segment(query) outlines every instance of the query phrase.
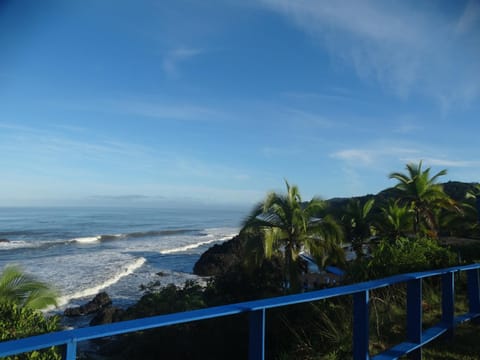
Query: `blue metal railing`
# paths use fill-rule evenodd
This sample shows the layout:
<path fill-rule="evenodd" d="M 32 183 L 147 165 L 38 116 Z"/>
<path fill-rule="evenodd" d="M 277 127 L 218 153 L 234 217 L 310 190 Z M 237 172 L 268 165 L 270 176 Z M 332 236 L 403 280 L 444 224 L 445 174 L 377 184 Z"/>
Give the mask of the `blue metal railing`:
<path fill-rule="evenodd" d="M 353 359 L 358 360 L 370 360 L 369 349 L 369 291 L 401 283 L 407 283 L 407 318 L 406 341 L 399 344 L 371 358 L 375 360 L 396 359 L 408 353 L 410 359 L 421 359 L 423 346 L 439 336 L 452 331 L 457 324 L 480 317 L 480 289 L 479 275 L 480 263 L 443 269 L 399 275 L 372 281 L 298 294 L 233 304 L 159 316 L 45 334 L 17 340 L 0 342 L 0 357 L 66 344 L 66 360 L 76 359 L 77 342 L 172 325 L 238 314 L 248 313 L 250 326 L 249 333 L 249 360 L 265 359 L 265 314 L 268 309 L 309 302 L 347 295 L 353 295 L 354 306 L 353 317 Z M 442 317 L 440 322 L 427 330 L 422 330 L 422 279 L 440 275 L 442 279 Z M 455 317 L 454 304 L 455 286 L 454 273 L 467 272 L 469 312 Z"/>

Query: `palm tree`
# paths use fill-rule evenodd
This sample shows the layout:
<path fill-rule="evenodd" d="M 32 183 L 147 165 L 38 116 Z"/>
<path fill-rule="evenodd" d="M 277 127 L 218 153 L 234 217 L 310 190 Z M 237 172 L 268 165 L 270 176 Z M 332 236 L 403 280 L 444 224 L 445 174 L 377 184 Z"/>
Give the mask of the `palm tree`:
<path fill-rule="evenodd" d="M 408 205 L 400 205 L 398 199 L 396 200 L 390 199 L 387 205 L 382 208 L 380 218 L 376 225 L 381 235 L 392 241 L 393 241 L 402 237 L 406 237 L 412 230 L 412 211 Z"/>
<path fill-rule="evenodd" d="M 440 208 L 452 208 L 455 202 L 443 191 L 443 187 L 435 182 L 439 177 L 448 174 L 445 168 L 430 178 L 430 167 L 422 171 L 422 160 L 417 164 L 410 163 L 405 166 L 409 174 L 394 172 L 389 175 L 390 179 L 395 179 L 399 181 L 395 187 L 402 192 L 402 199 L 406 201 L 412 209 L 414 217 L 413 222 L 413 232 L 417 235 L 422 224 L 436 237 L 438 226 L 435 211 Z"/>
<path fill-rule="evenodd" d="M 457 211 L 447 210 L 442 215 L 442 225 L 449 231 L 450 235 L 471 236 L 478 231 L 480 223 L 480 184 L 476 184 L 469 190 L 466 193 L 463 201 L 459 202 Z"/>
<path fill-rule="evenodd" d="M 26 307 L 32 309 L 43 309 L 52 305 L 57 306 L 56 293 L 48 285 L 35 279 L 31 276 L 23 273 L 20 269 L 14 266 L 7 266 L 0 276 L 0 303 L 11 303 L 22 307 Z"/>
<path fill-rule="evenodd" d="M 472 215 L 472 222 L 476 222 L 477 227 L 480 222 L 480 184 L 476 184 L 471 190 L 466 193 L 465 197 L 467 201 L 469 201 L 470 208 L 472 213 L 476 215 L 474 219 Z"/>
<path fill-rule="evenodd" d="M 375 201 L 372 197 L 362 205 L 358 199 L 354 199 L 350 200 L 346 207 L 345 212 L 342 218 L 346 231 L 346 237 L 350 240 L 358 258 L 363 256 L 362 244 L 371 236 L 371 211 Z"/>
<path fill-rule="evenodd" d="M 242 233 L 261 233 L 261 244 L 263 257 L 270 258 L 274 253 L 284 257 L 285 289 L 289 287 L 293 290 L 298 290 L 300 286 L 298 275 L 300 271 L 298 256 L 302 249 L 310 252 L 318 262 L 324 263 L 331 259 L 344 259 L 341 243 L 343 235 L 339 225 L 329 216 L 322 219 L 315 216 L 325 207 L 325 203 L 316 197 L 307 203 L 303 203 L 297 186 L 292 186 L 286 181 L 287 194 L 269 193 L 263 202 L 255 208 L 245 222 Z"/>

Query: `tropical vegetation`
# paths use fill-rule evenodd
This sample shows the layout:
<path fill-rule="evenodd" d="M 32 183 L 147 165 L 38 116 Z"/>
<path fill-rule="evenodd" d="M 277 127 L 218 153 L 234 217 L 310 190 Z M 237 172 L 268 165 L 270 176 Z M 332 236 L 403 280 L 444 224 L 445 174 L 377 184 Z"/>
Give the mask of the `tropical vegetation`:
<path fill-rule="evenodd" d="M 351 199 L 345 208 L 342 218 L 342 223 L 344 227 L 347 239 L 352 245 L 358 259 L 364 255 L 363 248 L 364 243 L 368 241 L 372 235 L 373 230 L 372 227 L 372 209 L 375 202 L 375 198 L 369 198 L 363 205 L 359 199 Z"/>
<path fill-rule="evenodd" d="M 389 175 L 390 178 L 398 180 L 396 188 L 401 191 L 401 200 L 411 208 L 413 216 L 413 232 L 416 236 L 421 232 L 430 236 L 437 237 L 438 229 L 437 211 L 442 208 L 455 208 L 455 202 L 443 191 L 443 187 L 436 182 L 438 178 L 447 174 L 447 170 L 444 169 L 430 177 L 430 167 L 422 171 L 422 160 L 417 164 L 410 163 L 406 165 L 407 173 L 394 172 Z"/>
<path fill-rule="evenodd" d="M 7 266 L 0 276 L 0 341 L 15 339 L 54 331 L 59 329 L 59 318 L 55 316 L 50 317 L 46 317 L 39 310 L 51 306 L 57 306 L 57 296 L 55 291 L 47 284 L 36 279 L 32 276 L 21 271 L 18 267 L 12 266 Z M 18 360 L 22 359 L 49 360 L 62 359 L 61 355 L 57 348 L 53 347 L 48 349 L 40 351 L 35 351 L 17 356 L 5 358 L 7 359 Z"/>
<path fill-rule="evenodd" d="M 285 181 L 286 193 L 271 192 L 249 214 L 239 235 L 230 241 L 213 247 L 203 254 L 195 266 L 195 273 L 210 276 L 206 287 L 190 281 L 182 287 L 171 285 L 158 289 L 153 284 L 142 287 L 144 294 L 141 300 L 121 314 L 123 320 L 213 306 L 310 290 L 303 287 L 302 278 L 309 271 L 301 257 L 302 252 L 310 254 L 322 272 L 329 265 L 336 265 L 345 271 L 344 283 L 364 281 L 400 273 L 446 267 L 461 263 L 480 261 L 479 185 L 451 182 L 441 185 L 437 180 L 446 174 L 446 169 L 434 174 L 420 162 L 406 165 L 406 173 L 394 172 L 388 175 L 398 183 L 376 195 L 327 201 L 316 198 L 303 202 L 298 187 Z M 313 303 L 268 310 L 267 315 L 267 359 L 351 359 L 352 319 L 352 299 L 347 296 Z M 169 327 L 116 338 L 99 347 L 98 353 L 105 359 L 157 359 L 160 352 L 166 358 L 184 359 L 213 358 L 243 359 L 247 357 L 248 317 L 241 315 Z M 402 340 L 405 333 L 405 315 L 406 299 L 405 286 L 399 285 L 373 291 L 371 295 L 371 352 L 376 353 Z M 35 293 L 22 291 L 21 281 L 5 281 L 4 291 L 0 282 L 0 303 L 8 304 L 8 308 L 26 312 L 40 306 L 42 301 L 29 300 Z M 424 323 L 429 326 L 438 321 L 441 307 L 441 285 L 437 279 L 423 281 Z M 432 344 L 425 351 L 426 359 L 476 359 L 466 356 L 465 349 Z M 357 256 L 353 261 L 346 262 L 344 248 L 351 244 Z M 35 282 L 15 275 L 13 268 L 5 279 L 23 279 L 30 289 Z M 448 247 L 443 242 L 453 236 L 469 237 L 467 245 L 454 238 Z M 455 303 L 461 307 L 467 306 L 465 295 L 459 292 Z M 313 288 L 322 288 L 333 285 L 319 282 Z M 464 286 L 464 279 L 458 278 L 459 290 Z M 48 299 L 49 289 L 45 288 L 43 299 Z M 364 254 L 365 245 L 370 249 L 369 254 Z"/>
<path fill-rule="evenodd" d="M 263 255 L 267 258 L 271 258 L 274 253 L 279 254 L 284 258 L 285 287 L 297 292 L 300 288 L 300 279 L 299 274 L 302 270 L 299 254 L 303 251 L 308 251 L 322 266 L 329 262 L 344 262 L 344 256 L 341 245 L 344 236 L 340 227 L 329 215 L 319 219 L 319 213 L 326 207 L 325 203 L 316 197 L 303 204 L 298 187 L 290 184 L 286 181 L 286 194 L 280 194 L 273 192 L 268 194 L 264 201 L 255 208 L 245 222 L 242 232 L 246 234 L 255 234 L 249 238 L 254 242 L 254 247 L 261 247 Z"/>
<path fill-rule="evenodd" d="M 33 309 L 43 309 L 49 306 L 57 306 L 57 293 L 47 284 L 37 280 L 33 277 L 25 273 L 15 266 L 7 266 L 3 271 L 0 277 L 0 304 L 14 304 L 18 306 Z"/>

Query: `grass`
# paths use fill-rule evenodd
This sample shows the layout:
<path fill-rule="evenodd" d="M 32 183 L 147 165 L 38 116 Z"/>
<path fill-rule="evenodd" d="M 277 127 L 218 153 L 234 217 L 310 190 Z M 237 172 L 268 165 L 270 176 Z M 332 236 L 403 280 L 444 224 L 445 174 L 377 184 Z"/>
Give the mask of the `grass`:
<path fill-rule="evenodd" d="M 374 355 L 387 349 L 394 345 L 404 341 L 406 332 L 405 295 L 405 289 L 401 287 L 396 287 L 385 291 L 377 292 L 378 299 L 372 291 L 371 325 L 370 352 Z M 424 347 L 423 360 L 480 360 L 480 323 L 468 322 L 455 328 L 453 338 L 445 336 L 439 338 Z M 441 292 L 438 282 L 432 281 L 428 282 L 424 281 L 423 308 L 423 321 L 424 329 L 431 327 L 441 320 Z M 455 311 L 456 315 L 462 314 L 468 311 L 468 302 L 466 296 L 465 279 L 458 277 L 457 282 L 460 291 L 456 294 L 455 305 Z"/>
<path fill-rule="evenodd" d="M 455 333 L 453 339 L 440 338 L 424 347 L 423 358 L 425 360 L 476 360 L 480 359 L 480 344 L 479 337 L 480 325 L 469 322 L 459 326 L 455 329 Z"/>

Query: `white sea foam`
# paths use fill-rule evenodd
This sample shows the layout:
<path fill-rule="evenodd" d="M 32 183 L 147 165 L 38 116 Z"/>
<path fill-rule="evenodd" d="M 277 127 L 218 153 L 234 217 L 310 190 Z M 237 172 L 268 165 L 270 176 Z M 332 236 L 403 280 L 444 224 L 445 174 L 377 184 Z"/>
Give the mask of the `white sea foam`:
<path fill-rule="evenodd" d="M 101 236 L 96 236 L 92 237 L 85 237 L 75 238 L 70 241 L 81 243 L 93 243 L 98 241 L 101 240 Z"/>
<path fill-rule="evenodd" d="M 235 234 L 231 235 L 228 235 L 217 238 L 206 240 L 191 244 L 186 245 L 179 247 L 163 250 L 159 252 L 162 254 L 168 254 L 182 252 L 197 248 L 201 246 L 206 245 L 217 242 L 222 242 L 228 240 L 230 240 Z M 205 237 L 211 237 L 214 235 L 210 234 Z"/>
<path fill-rule="evenodd" d="M 95 286 L 77 292 L 72 294 L 61 297 L 58 302 L 59 306 L 62 306 L 68 303 L 70 300 L 82 298 L 95 295 L 102 290 L 116 283 L 124 277 L 129 275 L 142 266 L 146 261 L 146 259 L 142 257 L 136 259 L 132 262 L 123 268 L 113 276 L 102 283 Z"/>
<path fill-rule="evenodd" d="M 0 242 L 0 250 L 9 250 L 23 248 L 35 248 L 41 246 L 42 243 L 34 243 L 21 240 L 14 240 L 16 241 Z"/>

